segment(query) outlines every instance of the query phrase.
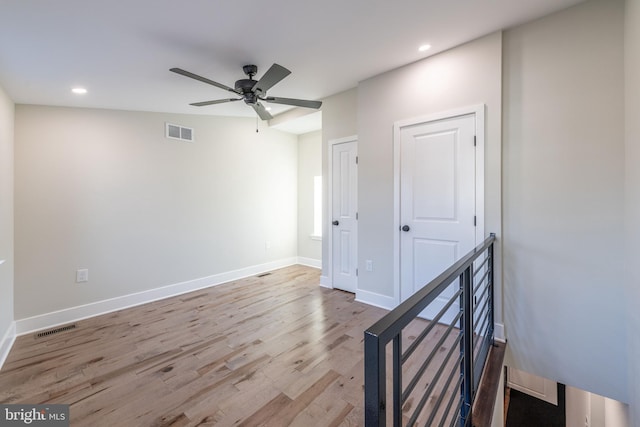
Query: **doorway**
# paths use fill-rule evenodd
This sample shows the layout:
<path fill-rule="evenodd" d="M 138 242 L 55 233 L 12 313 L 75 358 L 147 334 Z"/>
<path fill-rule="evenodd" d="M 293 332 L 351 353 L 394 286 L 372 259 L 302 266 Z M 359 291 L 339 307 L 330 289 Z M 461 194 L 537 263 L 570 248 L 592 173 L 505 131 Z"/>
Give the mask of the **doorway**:
<path fill-rule="evenodd" d="M 330 259 L 329 271 L 331 283 L 333 288 L 355 293 L 357 288 L 357 234 L 358 230 L 357 189 L 357 136 L 329 141 L 329 190 L 328 199 L 329 203 L 330 223 L 329 241 Z"/>
<path fill-rule="evenodd" d="M 404 301 L 440 274 L 477 245 L 484 236 L 483 192 L 484 172 L 484 106 L 399 122 L 394 125 L 394 153 L 396 185 L 396 276 L 399 301 Z M 435 300 L 421 315 L 431 320 L 442 309 L 458 289 L 455 282 Z M 460 308 L 456 300 L 440 321 L 450 323 Z"/>

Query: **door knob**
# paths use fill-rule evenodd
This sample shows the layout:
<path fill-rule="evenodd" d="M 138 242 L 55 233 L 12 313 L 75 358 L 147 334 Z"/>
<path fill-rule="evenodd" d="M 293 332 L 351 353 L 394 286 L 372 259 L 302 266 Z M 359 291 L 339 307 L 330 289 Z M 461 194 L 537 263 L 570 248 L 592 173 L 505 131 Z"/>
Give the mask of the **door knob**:
<path fill-rule="evenodd" d="M 339 225 L 339 221 L 338 220 L 335 220 L 331 223 L 335 226 L 338 226 Z"/>
<path fill-rule="evenodd" d="M 407 232 L 411 229 L 410 228 L 408 225 L 405 225 L 401 227 L 402 231 Z"/>

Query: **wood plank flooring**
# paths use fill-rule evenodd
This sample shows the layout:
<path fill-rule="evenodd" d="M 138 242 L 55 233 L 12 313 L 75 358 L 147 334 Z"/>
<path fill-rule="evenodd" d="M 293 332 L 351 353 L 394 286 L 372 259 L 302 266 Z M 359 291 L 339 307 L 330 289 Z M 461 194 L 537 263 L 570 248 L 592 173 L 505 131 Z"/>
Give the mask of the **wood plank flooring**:
<path fill-rule="evenodd" d="M 70 403 L 71 426 L 363 426 L 363 331 L 385 314 L 385 310 L 355 302 L 353 294 L 319 287 L 319 270 L 294 265 L 262 277 L 253 277 L 77 322 L 76 329 L 42 338 L 26 335 L 18 338 L 0 374 L 0 403 Z M 424 327 L 424 321 L 417 321 L 417 327 Z M 404 336 L 412 339 L 411 331 Z"/>

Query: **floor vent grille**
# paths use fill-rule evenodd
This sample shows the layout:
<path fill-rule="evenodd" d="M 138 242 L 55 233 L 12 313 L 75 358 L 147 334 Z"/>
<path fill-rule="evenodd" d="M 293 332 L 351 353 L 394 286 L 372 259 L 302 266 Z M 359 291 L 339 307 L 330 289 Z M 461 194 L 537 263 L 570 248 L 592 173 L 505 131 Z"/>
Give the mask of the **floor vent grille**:
<path fill-rule="evenodd" d="M 44 337 L 58 333 L 74 329 L 76 328 L 76 324 L 70 324 L 72 325 L 68 325 L 60 327 L 45 331 L 40 332 L 35 335 L 36 338 L 40 338 Z"/>
<path fill-rule="evenodd" d="M 256 276 L 257 277 L 259 278 L 264 277 L 272 274 L 269 272 L 265 273 L 263 273 Z"/>

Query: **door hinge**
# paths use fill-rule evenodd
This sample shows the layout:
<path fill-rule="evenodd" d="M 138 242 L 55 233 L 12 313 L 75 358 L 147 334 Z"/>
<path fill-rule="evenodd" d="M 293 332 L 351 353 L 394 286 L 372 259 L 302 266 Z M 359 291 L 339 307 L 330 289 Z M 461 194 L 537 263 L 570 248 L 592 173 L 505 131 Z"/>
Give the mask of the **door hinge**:
<path fill-rule="evenodd" d="M 358 164 L 359 160 L 358 156 L 356 156 L 355 159 L 355 163 Z"/>
<path fill-rule="evenodd" d="M 474 134 L 474 138 L 473 143 L 474 147 L 476 146 L 477 142 L 477 138 Z"/>
<path fill-rule="evenodd" d="M 356 268 L 356 270 L 355 273 L 356 271 L 356 276 L 358 276 L 358 268 Z"/>
<path fill-rule="evenodd" d="M 474 215 L 473 223 L 474 227 L 477 226 L 477 216 Z"/>
<path fill-rule="evenodd" d="M 358 219 L 358 212 L 356 212 L 355 217 L 357 221 Z"/>

